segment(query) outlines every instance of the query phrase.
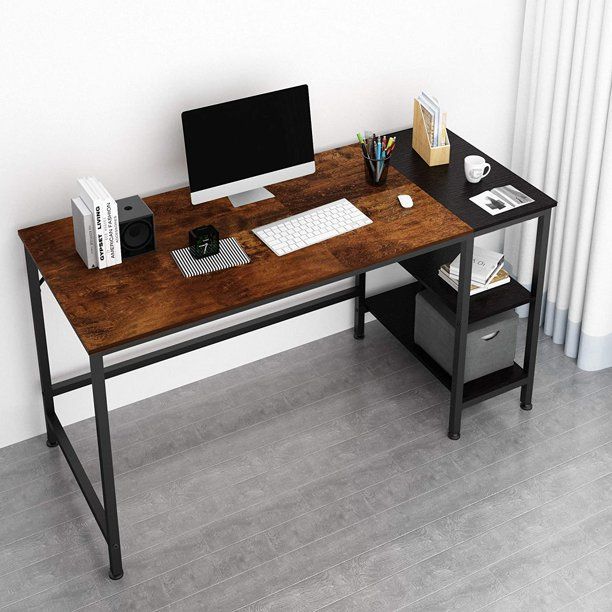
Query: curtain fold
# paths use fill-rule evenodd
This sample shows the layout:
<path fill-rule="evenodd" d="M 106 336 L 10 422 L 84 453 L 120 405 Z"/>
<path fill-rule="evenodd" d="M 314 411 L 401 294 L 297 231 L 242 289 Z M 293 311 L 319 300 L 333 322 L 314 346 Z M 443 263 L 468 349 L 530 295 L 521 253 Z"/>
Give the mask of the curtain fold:
<path fill-rule="evenodd" d="M 564 344 L 565 354 L 578 359 L 578 367 L 593 370 L 612 366 L 612 201 L 612 123 L 610 98 L 612 89 L 612 2 L 604 0 L 527 0 L 522 48 L 512 161 L 512 169 L 559 202 L 552 216 L 545 289 L 546 293 L 543 323 L 545 333 L 552 336 L 555 343 Z M 536 222 L 531 221 L 506 230 L 504 245 L 511 272 L 522 284 L 529 287 L 535 242 Z"/>

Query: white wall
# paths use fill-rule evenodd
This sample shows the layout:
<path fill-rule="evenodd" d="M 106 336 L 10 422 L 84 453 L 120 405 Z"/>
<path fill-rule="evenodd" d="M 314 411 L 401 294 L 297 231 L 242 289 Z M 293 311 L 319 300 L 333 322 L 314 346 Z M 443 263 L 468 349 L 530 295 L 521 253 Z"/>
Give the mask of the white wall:
<path fill-rule="evenodd" d="M 75 194 L 75 178 L 84 174 L 98 175 L 116 197 L 159 192 L 187 182 L 180 121 L 181 110 L 302 83 L 310 85 L 315 146 L 318 151 L 353 141 L 356 130 L 371 129 L 380 132 L 411 124 L 411 98 L 424 88 L 435 93 L 448 110 L 450 127 L 503 162 L 509 162 L 524 5 L 524 0 L 402 1 L 231 1 L 63 1 L 50 3 L 23 0 L 3 4 L 0 31 L 3 51 L 0 57 L 0 203 L 2 214 L 0 249 L 0 323 L 2 330 L 0 349 L 0 447 L 39 433 L 44 430 L 22 249 L 15 230 L 69 214 L 69 198 Z M 110 381 L 109 402 L 113 408 L 351 326 L 351 306 L 345 304 Z M 53 373 L 59 377 L 83 371 L 87 362 L 84 353 L 48 290 L 44 288 Z M 66 423 L 92 414 L 88 389 L 57 398 L 58 413 Z M 390 269 L 374 274 L 370 289 L 390 286 L 405 278 L 399 269 Z"/>

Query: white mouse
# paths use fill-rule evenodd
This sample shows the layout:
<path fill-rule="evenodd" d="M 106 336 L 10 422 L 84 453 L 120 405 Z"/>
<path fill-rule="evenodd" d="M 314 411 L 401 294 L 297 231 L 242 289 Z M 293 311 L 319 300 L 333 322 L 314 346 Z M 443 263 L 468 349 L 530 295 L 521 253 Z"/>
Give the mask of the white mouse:
<path fill-rule="evenodd" d="M 410 195 L 398 195 L 398 199 L 400 204 L 403 208 L 409 208 L 413 207 L 413 201 Z"/>

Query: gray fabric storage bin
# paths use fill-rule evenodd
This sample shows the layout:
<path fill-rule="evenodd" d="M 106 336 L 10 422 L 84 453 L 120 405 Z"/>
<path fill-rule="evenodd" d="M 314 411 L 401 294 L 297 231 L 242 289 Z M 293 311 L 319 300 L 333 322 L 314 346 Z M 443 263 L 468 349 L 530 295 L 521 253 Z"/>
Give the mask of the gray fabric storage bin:
<path fill-rule="evenodd" d="M 511 310 L 471 324 L 468 327 L 465 368 L 465 382 L 469 381 L 493 372 L 513 365 L 516 347 L 518 315 Z M 414 341 L 423 349 L 445 370 L 450 374 L 452 373 L 454 338 L 454 326 L 439 311 L 439 298 L 426 289 L 417 294 L 415 300 L 415 318 Z"/>

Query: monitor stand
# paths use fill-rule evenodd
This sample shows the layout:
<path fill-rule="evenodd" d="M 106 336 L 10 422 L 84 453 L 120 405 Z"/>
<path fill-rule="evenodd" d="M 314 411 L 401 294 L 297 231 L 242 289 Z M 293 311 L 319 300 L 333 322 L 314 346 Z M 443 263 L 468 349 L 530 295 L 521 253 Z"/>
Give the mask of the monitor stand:
<path fill-rule="evenodd" d="M 261 187 L 229 196 L 230 201 L 234 207 L 239 207 L 248 204 L 275 197 L 272 193 L 265 188 Z"/>

